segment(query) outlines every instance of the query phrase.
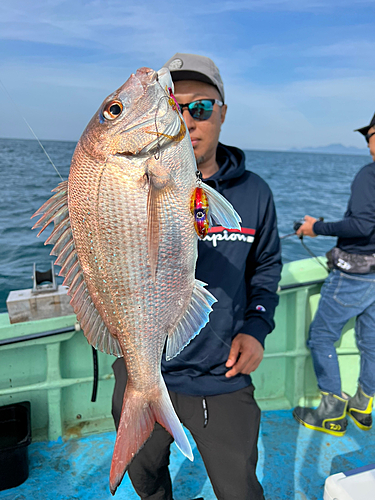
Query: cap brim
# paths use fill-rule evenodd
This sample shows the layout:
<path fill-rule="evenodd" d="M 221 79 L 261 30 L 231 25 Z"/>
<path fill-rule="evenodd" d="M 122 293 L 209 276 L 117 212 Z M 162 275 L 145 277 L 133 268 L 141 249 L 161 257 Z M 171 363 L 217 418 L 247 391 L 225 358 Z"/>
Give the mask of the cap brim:
<path fill-rule="evenodd" d="M 219 89 L 213 81 L 205 75 L 199 72 L 194 71 L 190 70 L 176 70 L 174 71 L 172 70 L 170 71 L 173 82 L 179 81 L 188 80 L 200 81 L 209 84 L 215 87 L 219 94 L 222 100 L 223 98 Z"/>
<path fill-rule="evenodd" d="M 373 125 L 369 125 L 358 129 L 353 130 L 359 132 L 363 135 L 365 136 L 368 132 L 369 130 L 372 126 Z"/>
<path fill-rule="evenodd" d="M 371 120 L 369 125 L 355 130 L 353 131 L 357 131 L 359 132 L 365 136 L 372 127 L 375 127 L 375 113 Z"/>

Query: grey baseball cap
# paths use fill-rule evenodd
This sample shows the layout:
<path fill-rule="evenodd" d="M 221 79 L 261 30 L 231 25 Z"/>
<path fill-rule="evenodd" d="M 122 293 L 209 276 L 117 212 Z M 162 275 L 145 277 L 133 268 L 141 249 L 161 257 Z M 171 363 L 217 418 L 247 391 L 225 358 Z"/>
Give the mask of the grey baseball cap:
<path fill-rule="evenodd" d="M 214 62 L 210 58 L 195 54 L 177 53 L 163 65 L 170 70 L 173 82 L 184 80 L 195 80 L 204 82 L 213 85 L 218 91 L 224 103 L 224 86 L 218 69 Z"/>
<path fill-rule="evenodd" d="M 365 136 L 368 132 L 370 128 L 375 127 L 375 113 L 369 125 L 355 130 L 356 131 L 360 132 L 361 134 Z"/>

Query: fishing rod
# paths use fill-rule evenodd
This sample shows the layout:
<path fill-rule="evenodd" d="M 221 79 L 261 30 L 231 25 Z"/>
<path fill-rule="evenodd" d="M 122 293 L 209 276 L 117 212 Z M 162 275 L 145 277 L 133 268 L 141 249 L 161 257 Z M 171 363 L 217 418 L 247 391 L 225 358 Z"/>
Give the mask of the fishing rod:
<path fill-rule="evenodd" d="M 16 102 L 8 91 L 1 79 L 0 78 L 0 83 L 5 92 L 13 104 L 31 132 L 43 151 L 47 157 L 49 161 L 62 181 L 64 181 L 64 180 L 60 173 L 47 152 L 41 142 L 28 122 L 22 113 L 22 112 Z"/>
<path fill-rule="evenodd" d="M 303 225 L 304 221 L 305 220 L 300 220 L 298 221 L 294 221 L 293 226 L 293 228 L 294 232 L 280 237 L 280 241 L 285 239 L 296 235 L 299 239 L 300 240 L 303 247 L 327 272 L 330 272 L 330 269 L 320 261 L 318 257 L 303 241 L 303 234 L 297 236 L 297 232 L 299 228 Z M 319 217 L 318 221 L 324 221 L 324 217 Z"/>

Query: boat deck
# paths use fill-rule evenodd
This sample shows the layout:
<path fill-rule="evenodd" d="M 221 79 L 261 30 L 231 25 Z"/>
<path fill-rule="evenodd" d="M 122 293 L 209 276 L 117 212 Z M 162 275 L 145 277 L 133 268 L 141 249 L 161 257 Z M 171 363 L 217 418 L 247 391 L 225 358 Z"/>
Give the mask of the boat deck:
<path fill-rule="evenodd" d="M 325 480 L 329 475 L 367 465 L 375 462 L 375 436 L 374 431 L 365 432 L 360 430 L 350 420 L 346 435 L 340 438 L 307 429 L 296 423 L 290 410 L 263 411 L 259 447 L 259 457 L 258 476 L 264 486 L 266 500 L 322 500 Z M 0 500 L 109 500 L 113 498 L 110 493 L 108 483 L 110 463 L 115 439 L 115 432 L 106 432 L 64 442 L 36 442 L 31 444 L 29 448 L 30 471 L 28 480 L 19 487 L 0 492 Z M 215 496 L 206 475 L 203 463 L 189 435 L 194 452 L 195 460 L 192 464 L 172 444 L 170 469 L 174 486 L 174 500 L 187 500 L 202 497 L 206 500 L 215 500 Z M 117 500 L 138 500 L 127 475 L 126 475 L 115 496 Z"/>

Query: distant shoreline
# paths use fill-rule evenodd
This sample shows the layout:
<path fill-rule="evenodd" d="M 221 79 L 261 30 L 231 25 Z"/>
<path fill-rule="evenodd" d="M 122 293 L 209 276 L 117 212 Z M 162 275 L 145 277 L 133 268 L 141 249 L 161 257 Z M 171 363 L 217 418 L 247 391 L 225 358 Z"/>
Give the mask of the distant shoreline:
<path fill-rule="evenodd" d="M 307 150 L 299 149 L 277 150 L 253 149 L 249 149 L 243 148 L 244 151 L 255 151 L 271 153 L 277 153 L 300 154 L 312 154 L 321 155 L 354 156 L 359 157 L 357 156 L 367 157 L 372 161 L 369 153 L 367 150 L 363 150 L 363 152 L 339 152 L 320 150 L 315 150 L 311 149 Z"/>
<path fill-rule="evenodd" d="M 368 148 L 360 148 L 353 146 L 345 146 L 339 143 L 334 144 L 330 144 L 326 146 L 312 147 L 292 148 L 288 151 L 293 152 L 298 152 L 319 153 L 338 154 L 363 155 L 369 155 L 369 151 Z"/>

